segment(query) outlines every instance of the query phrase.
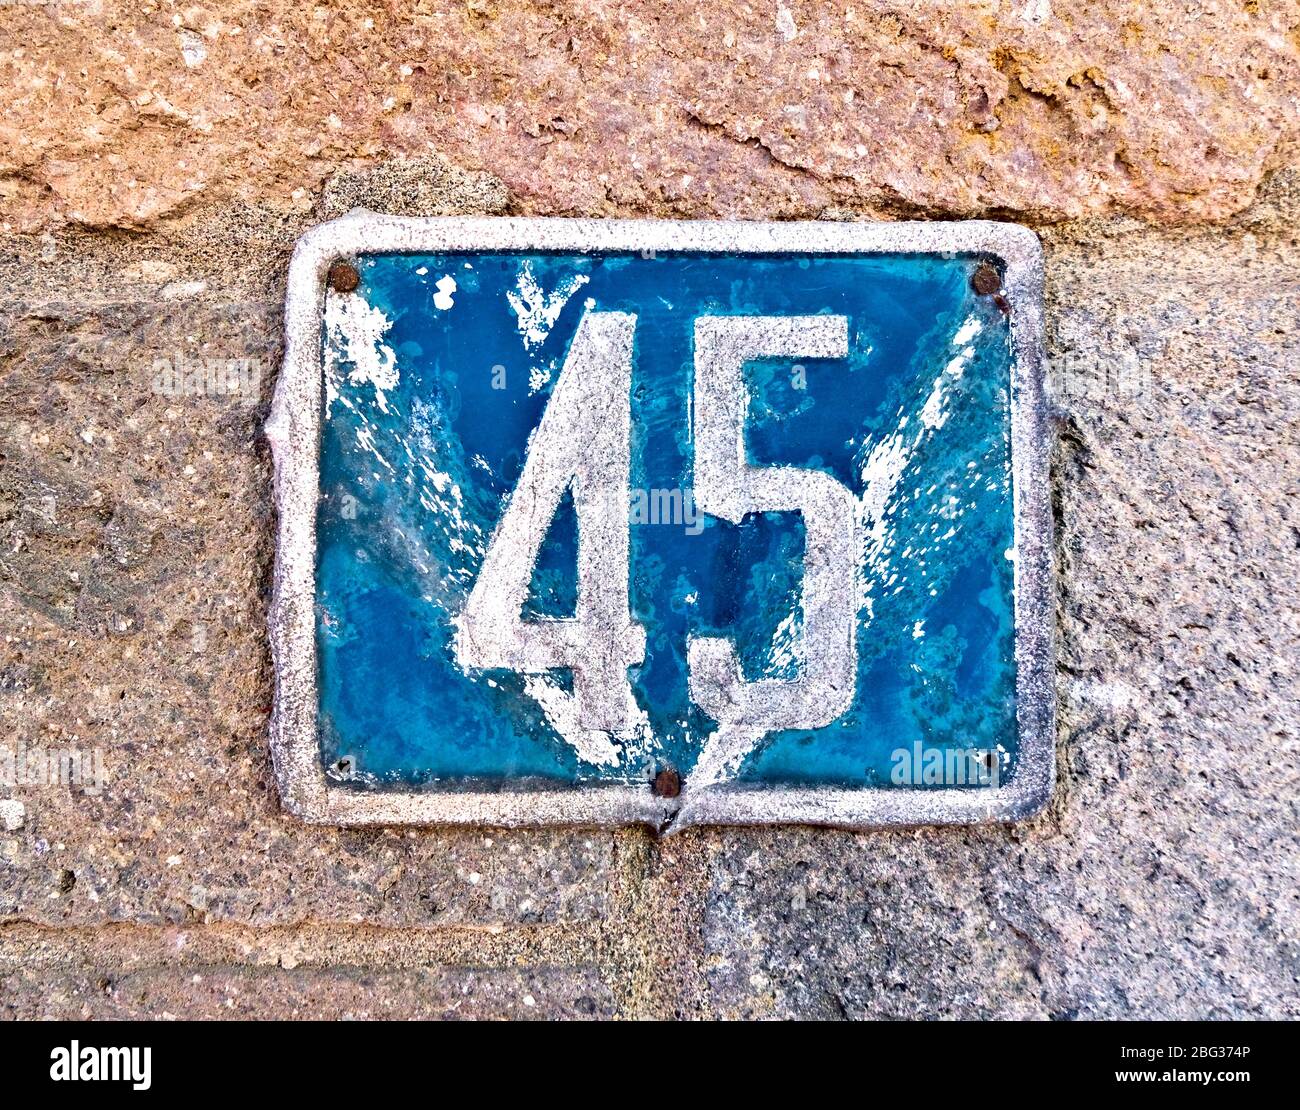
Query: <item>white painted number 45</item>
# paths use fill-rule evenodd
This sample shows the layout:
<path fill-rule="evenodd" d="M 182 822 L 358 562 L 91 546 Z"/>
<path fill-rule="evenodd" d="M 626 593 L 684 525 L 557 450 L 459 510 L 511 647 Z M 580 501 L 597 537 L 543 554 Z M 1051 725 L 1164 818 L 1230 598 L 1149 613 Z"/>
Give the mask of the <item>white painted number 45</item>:
<path fill-rule="evenodd" d="M 643 661 L 646 634 L 629 613 L 629 548 L 630 402 L 634 314 L 590 311 L 580 323 L 542 419 L 532 435 L 522 474 L 493 536 L 474 587 L 456 624 L 455 653 L 462 668 L 507 668 L 530 675 L 562 667 L 571 670 L 577 718 L 582 728 L 618 734 L 631 728 L 638 714 L 626 669 Z M 747 461 L 743 430 L 748 401 L 743 364 L 759 358 L 843 358 L 849 351 L 845 316 L 807 316 L 701 316 L 695 321 L 693 424 L 695 497 L 701 511 L 736 524 L 750 512 L 800 512 L 805 525 L 800 672 L 796 679 L 745 680 L 734 643 L 721 637 L 693 637 L 688 646 L 690 698 L 720 725 L 704 746 L 691 778 L 696 787 L 721 778 L 763 734 L 772 730 L 822 727 L 840 716 L 852 703 L 856 670 L 855 497 L 848 487 L 824 472 L 788 466 L 751 466 Z M 577 604 L 574 618 L 524 620 L 522 615 L 537 554 L 564 492 L 571 487 L 578 521 Z"/>

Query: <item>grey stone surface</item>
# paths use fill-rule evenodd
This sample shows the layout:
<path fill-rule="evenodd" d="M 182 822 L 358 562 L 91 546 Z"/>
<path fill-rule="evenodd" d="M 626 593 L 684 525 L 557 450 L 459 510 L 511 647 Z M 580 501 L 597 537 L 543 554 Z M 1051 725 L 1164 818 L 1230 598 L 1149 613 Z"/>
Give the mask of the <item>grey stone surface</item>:
<path fill-rule="evenodd" d="M 273 540 L 268 456 L 259 433 L 279 356 L 281 320 L 276 288 L 257 293 L 245 270 L 256 266 L 263 285 L 274 285 L 291 237 L 268 256 L 252 235 L 223 257 L 211 245 L 224 231 L 220 225 L 174 247 L 176 261 L 122 258 L 116 243 L 77 237 L 40 262 L 31 240 L 11 241 L 8 272 L 33 270 L 37 279 L 4 302 L 0 347 L 0 733 L 9 749 L 101 751 L 109 782 L 101 793 L 33 786 L 13 791 L 26 808 L 24 827 L 0 839 L 0 916 L 44 923 L 351 920 L 396 924 L 491 924 L 593 919 L 601 915 L 610 838 L 599 833 L 453 835 L 432 831 L 310 829 L 282 815 L 271 779 L 265 733 L 271 693 L 265 614 Z M 235 393 L 179 395 L 161 363 L 189 374 L 200 359 L 222 368 L 236 362 Z"/>
<path fill-rule="evenodd" d="M 613 1014 L 612 996 L 592 968 L 510 971 L 439 967 L 396 971 L 359 967 L 321 969 L 237 968 L 221 966 L 188 969 L 164 968 L 51 976 L 26 972 L 0 973 L 0 1017 L 24 1020 L 73 1017 L 94 1020 L 181 1018 L 200 1020 L 259 1020 L 271 1018 L 429 1020 L 539 1020 L 607 1018 Z"/>
<path fill-rule="evenodd" d="M 807 830 L 724 834 L 710 890 L 706 929 L 711 999 L 720 1013 L 873 1017 L 1279 1017 L 1300 1015 L 1300 836 L 1297 832 L 1300 623 L 1296 482 L 1300 469 L 1300 251 L 1296 247 L 1294 182 L 1283 178 L 1255 212 L 1231 227 L 1176 233 L 1125 223 L 1048 229 L 1049 324 L 1061 442 L 1053 479 L 1059 550 L 1060 784 L 1051 811 L 1029 826 L 998 831 L 881 833 L 849 836 Z"/>
<path fill-rule="evenodd" d="M 360 207 L 387 213 L 422 217 L 452 215 L 478 210 L 486 214 L 500 214 L 506 209 L 508 198 L 503 183 L 487 174 L 466 172 L 435 153 L 414 158 L 382 162 L 376 165 L 340 170 L 325 183 L 320 213 L 330 220 Z"/>

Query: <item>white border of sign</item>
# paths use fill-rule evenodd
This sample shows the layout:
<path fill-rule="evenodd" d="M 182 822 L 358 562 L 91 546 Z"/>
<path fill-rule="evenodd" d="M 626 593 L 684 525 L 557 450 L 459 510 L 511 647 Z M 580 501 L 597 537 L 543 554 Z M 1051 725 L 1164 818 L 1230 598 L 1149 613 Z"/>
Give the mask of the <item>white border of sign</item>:
<path fill-rule="evenodd" d="M 535 218 L 405 218 L 359 211 L 307 231 L 295 247 L 288 278 L 285 357 L 265 431 L 273 451 L 279 526 L 269 628 L 275 668 L 275 697 L 269 732 L 275 771 L 285 808 L 307 822 L 343 825 L 480 825 L 511 826 L 648 824 L 663 832 L 695 825 L 801 823 L 857 828 L 1018 821 L 1039 813 L 1051 795 L 1055 776 L 1054 612 L 1052 525 L 1048 481 L 1051 439 L 1044 394 L 1042 249 L 1034 233 L 1022 226 L 984 221 L 871 223 L 796 222 L 775 223 L 596 220 Z M 325 776 L 318 743 L 314 580 L 322 387 L 322 323 L 327 274 L 332 263 L 362 254 L 447 252 L 455 251 L 548 251 L 577 253 L 924 254 L 981 256 L 1001 264 L 1013 346 L 1011 428 L 1014 510 L 1018 757 L 1014 776 L 994 788 L 888 788 L 778 787 L 728 782 L 692 793 L 688 779 L 679 798 L 656 797 L 649 785 L 590 785 L 533 791 L 369 790 L 331 784 Z"/>

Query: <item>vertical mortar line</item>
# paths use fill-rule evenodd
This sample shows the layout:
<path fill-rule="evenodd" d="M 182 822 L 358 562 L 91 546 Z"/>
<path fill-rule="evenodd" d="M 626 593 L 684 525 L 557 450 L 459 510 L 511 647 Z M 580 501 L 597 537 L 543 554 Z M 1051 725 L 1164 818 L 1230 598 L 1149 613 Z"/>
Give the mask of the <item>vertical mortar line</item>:
<path fill-rule="evenodd" d="M 716 835 L 702 828 L 662 839 L 640 826 L 613 832 L 614 861 L 610 907 L 598 941 L 600 972 L 614 996 L 617 1016 L 626 1019 L 706 1018 L 710 1016 L 705 977 L 705 910 L 711 875 L 711 861 L 717 850 Z"/>
<path fill-rule="evenodd" d="M 1049 372 L 1046 379 L 1047 401 L 1051 430 L 1048 492 L 1053 534 L 1052 567 L 1054 580 L 1053 613 L 1057 646 L 1054 671 L 1057 720 L 1055 743 L 1058 772 L 1052 798 L 1041 819 L 1046 826 L 1060 833 L 1075 785 L 1069 740 L 1075 725 L 1070 699 L 1064 695 L 1065 676 L 1061 668 L 1076 661 L 1077 635 L 1069 610 L 1074 599 L 1074 576 L 1071 572 L 1072 557 L 1069 547 L 1071 532 L 1068 499 L 1078 493 L 1068 473 L 1076 455 L 1092 451 L 1061 397 L 1055 393 L 1056 378 Z M 1044 353 L 1049 365 L 1057 353 L 1053 337 L 1067 292 L 1059 288 L 1054 256 L 1060 245 L 1050 234 L 1040 231 L 1046 257 L 1043 298 Z"/>

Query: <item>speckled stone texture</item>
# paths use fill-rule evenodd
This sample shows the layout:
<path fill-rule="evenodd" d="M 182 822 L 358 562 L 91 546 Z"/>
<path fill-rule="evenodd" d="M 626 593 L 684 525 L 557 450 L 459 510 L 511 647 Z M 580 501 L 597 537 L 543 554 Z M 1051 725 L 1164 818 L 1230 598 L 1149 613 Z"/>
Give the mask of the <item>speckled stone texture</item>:
<path fill-rule="evenodd" d="M 1300 1016 L 1297 694 L 1299 675 L 1300 273 L 1295 4 L 913 6 L 777 4 L 717 9 L 644 4 L 411 6 L 400 15 L 279 5 L 128 9 L 105 3 L 0 9 L 0 226 L 0 745 L 104 751 L 104 790 L 0 786 L 0 1014 L 12 1016 Z M 303 229 L 354 204 L 412 215 L 436 212 L 712 216 L 992 215 L 1030 222 L 1046 244 L 1048 347 L 1056 382 L 1060 785 L 1046 815 L 1018 828 L 847 834 L 810 829 L 692 830 L 656 843 L 642 831 L 342 830 L 301 825 L 280 810 L 265 738 L 271 687 L 265 625 L 273 536 L 268 454 L 259 434 L 281 352 L 281 309 L 289 250 Z M 227 397 L 160 393 L 157 364 L 199 358 L 256 367 Z"/>
<path fill-rule="evenodd" d="M 64 221 L 91 227 L 147 228 L 199 206 L 270 197 L 309 210 L 330 171 L 358 160 L 441 151 L 458 164 L 500 177 L 521 213 L 814 218 L 830 206 L 868 213 L 972 216 L 1016 211 L 1041 220 L 1116 209 L 1176 220 L 1222 216 L 1248 203 L 1263 173 L 1295 154 L 1300 128 L 1296 2 L 1029 0 L 698 3 L 687 0 L 486 0 L 382 6 L 346 1 L 328 8 L 278 0 L 203 5 L 95 0 L 65 5 L 7 4 L 0 12 L 0 82 L 9 92 L 0 108 L 0 196 L 11 225 L 28 231 Z"/>
<path fill-rule="evenodd" d="M 1128 222 L 1047 230 L 1049 351 L 1055 365 L 1061 442 L 1054 478 L 1060 566 L 1059 655 L 1060 783 L 1046 816 L 1022 828 L 834 837 L 811 831 L 720 834 L 712 873 L 706 934 L 711 1001 L 723 1014 L 876 1017 L 1242 1017 L 1300 1015 L 1300 850 L 1296 820 L 1300 605 L 1295 568 L 1300 540 L 1295 504 L 1300 460 L 1300 252 L 1295 241 L 1296 181 L 1291 177 L 1233 227 L 1175 235 Z"/>

